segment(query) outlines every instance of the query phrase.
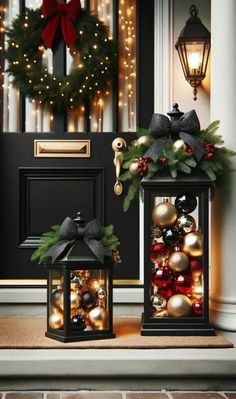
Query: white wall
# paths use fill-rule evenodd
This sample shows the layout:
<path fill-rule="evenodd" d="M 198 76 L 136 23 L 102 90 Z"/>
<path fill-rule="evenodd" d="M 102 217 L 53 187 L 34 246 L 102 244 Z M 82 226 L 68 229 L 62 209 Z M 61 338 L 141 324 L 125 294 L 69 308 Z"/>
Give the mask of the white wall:
<path fill-rule="evenodd" d="M 210 122 L 210 58 L 208 63 L 207 75 L 198 89 L 197 100 L 193 101 L 193 96 L 192 89 L 189 83 L 185 80 L 184 76 L 177 51 L 173 48 L 173 101 L 178 103 L 181 111 L 185 112 L 191 109 L 195 109 L 198 115 L 202 129 L 208 126 Z M 173 26 L 174 46 L 181 31 L 190 15 L 189 13 L 189 9 L 192 4 L 195 4 L 199 11 L 199 16 L 205 26 L 210 30 L 211 21 L 210 0 L 173 0 Z"/>

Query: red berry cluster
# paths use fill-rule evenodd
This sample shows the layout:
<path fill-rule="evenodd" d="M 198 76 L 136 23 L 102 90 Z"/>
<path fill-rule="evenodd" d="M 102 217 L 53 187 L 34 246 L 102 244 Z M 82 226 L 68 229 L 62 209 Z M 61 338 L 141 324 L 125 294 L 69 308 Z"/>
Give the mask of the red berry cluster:
<path fill-rule="evenodd" d="M 205 153 L 204 158 L 207 160 L 209 160 L 215 157 L 216 148 L 214 144 L 210 142 L 205 142 L 204 145 Z"/>
<path fill-rule="evenodd" d="M 193 151 L 190 146 L 189 148 L 187 148 L 186 152 L 188 156 L 192 156 L 193 155 Z"/>
<path fill-rule="evenodd" d="M 153 160 L 150 158 L 144 158 L 140 157 L 137 161 L 138 165 L 138 167 L 140 175 L 145 176 L 148 172 L 148 164 Z"/>

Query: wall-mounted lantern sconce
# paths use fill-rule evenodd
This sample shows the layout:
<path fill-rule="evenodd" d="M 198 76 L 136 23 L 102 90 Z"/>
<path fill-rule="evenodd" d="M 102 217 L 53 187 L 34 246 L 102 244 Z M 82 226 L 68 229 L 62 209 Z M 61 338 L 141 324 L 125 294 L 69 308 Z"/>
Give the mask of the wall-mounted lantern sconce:
<path fill-rule="evenodd" d="M 185 26 L 181 32 L 175 46 L 178 52 L 183 70 L 185 78 L 193 88 L 194 100 L 198 99 L 197 98 L 197 88 L 200 84 L 203 79 L 205 78 L 210 49 L 210 40 L 211 36 L 209 31 L 202 23 L 198 16 L 198 11 L 194 4 L 190 8 L 190 13 L 191 17 L 187 21 Z"/>

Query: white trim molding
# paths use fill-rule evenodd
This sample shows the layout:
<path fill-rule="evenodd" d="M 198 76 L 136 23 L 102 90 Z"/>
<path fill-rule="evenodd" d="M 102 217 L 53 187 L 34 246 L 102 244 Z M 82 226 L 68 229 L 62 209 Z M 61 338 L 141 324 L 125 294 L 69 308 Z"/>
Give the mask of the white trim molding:
<path fill-rule="evenodd" d="M 154 55 L 155 63 L 155 73 L 154 78 L 155 82 L 154 107 L 155 112 L 162 113 L 166 113 L 172 108 L 173 98 L 173 69 L 174 45 L 173 16 L 173 0 L 155 0 L 155 17 L 154 21 L 155 29 L 154 33 L 155 37 L 154 43 L 155 43 Z"/>

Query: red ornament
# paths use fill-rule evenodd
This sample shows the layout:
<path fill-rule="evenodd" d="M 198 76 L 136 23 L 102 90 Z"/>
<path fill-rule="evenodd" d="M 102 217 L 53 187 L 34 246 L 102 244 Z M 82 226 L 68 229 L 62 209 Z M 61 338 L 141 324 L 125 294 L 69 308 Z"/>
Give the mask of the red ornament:
<path fill-rule="evenodd" d="M 215 156 L 215 154 L 213 153 L 209 153 L 205 154 L 204 158 L 207 160 L 213 159 Z"/>
<path fill-rule="evenodd" d="M 148 164 L 153 161 L 152 160 L 150 157 L 144 158 L 140 157 L 137 161 L 139 171 L 140 175 L 145 176 L 148 172 Z"/>
<path fill-rule="evenodd" d="M 171 286 L 164 288 L 159 288 L 158 292 L 163 298 L 168 300 L 169 298 L 173 296 L 176 292 L 175 286 L 172 284 Z"/>
<path fill-rule="evenodd" d="M 194 314 L 196 314 L 198 316 L 202 316 L 203 314 L 203 302 L 200 298 L 199 300 L 196 300 L 193 304 L 193 310 Z"/>
<path fill-rule="evenodd" d="M 191 258 L 189 262 L 189 265 L 192 272 L 194 271 L 201 270 L 202 266 L 201 261 L 195 258 Z"/>
<path fill-rule="evenodd" d="M 161 263 L 166 260 L 169 256 L 170 255 L 170 251 L 166 244 L 162 243 L 154 243 L 156 244 L 152 245 L 151 251 L 151 255 L 150 257 L 152 262 L 155 263 Z"/>
<path fill-rule="evenodd" d="M 66 4 L 57 2 L 57 0 L 43 0 L 42 9 L 43 18 L 48 19 L 48 23 L 41 36 L 45 44 L 45 48 L 52 48 L 53 42 L 59 26 L 60 26 L 65 43 L 69 47 L 73 44 L 78 37 L 77 32 L 73 24 L 79 16 L 81 11 L 81 5 L 80 0 L 71 0 Z"/>
<path fill-rule="evenodd" d="M 156 268 L 152 274 L 152 281 L 153 285 L 163 288 L 169 287 L 172 283 L 172 273 L 168 267 L 164 266 L 162 267 L 160 267 Z"/>
<path fill-rule="evenodd" d="M 185 295 L 190 295 L 192 290 L 193 280 L 191 275 L 184 274 L 180 274 L 176 279 L 175 286 L 177 293 Z"/>

